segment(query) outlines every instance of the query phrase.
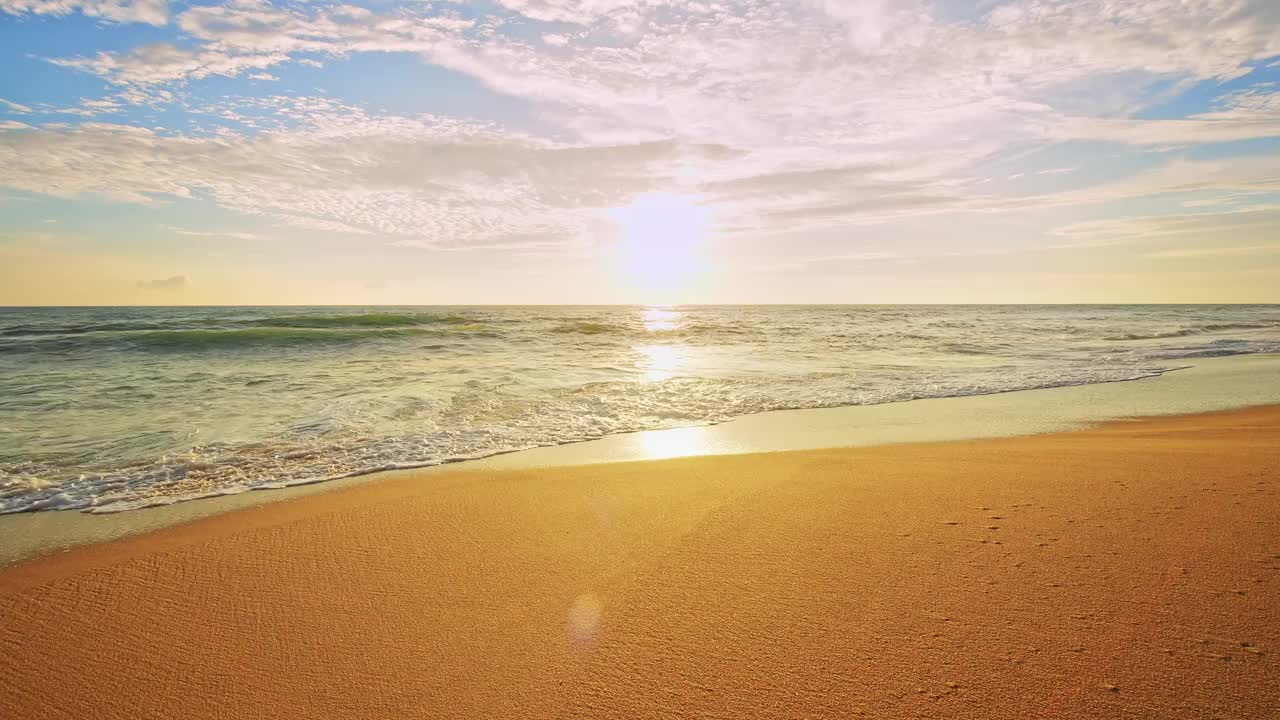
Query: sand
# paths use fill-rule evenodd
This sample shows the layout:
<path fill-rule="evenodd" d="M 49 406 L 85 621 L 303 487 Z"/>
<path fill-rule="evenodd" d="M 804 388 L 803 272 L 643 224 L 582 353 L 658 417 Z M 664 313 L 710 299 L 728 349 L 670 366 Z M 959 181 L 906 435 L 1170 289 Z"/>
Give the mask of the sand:
<path fill-rule="evenodd" d="M 1157 377 L 1133 381 L 1050 388 L 989 395 L 950 397 L 873 405 L 774 411 L 736 418 L 722 424 L 618 434 L 591 441 L 538 448 L 467 461 L 467 468 L 484 470 L 556 467 L 698 455 L 714 455 L 1023 436 L 1086 428 L 1107 421 L 1138 417 L 1192 414 L 1280 403 L 1280 353 L 1194 359 L 1188 366 Z M 233 510 L 385 479 L 385 473 L 375 474 L 260 492 L 246 492 L 150 508 L 146 511 L 98 515 L 75 512 L 47 512 L 0 515 L 0 566 L 35 555 L 150 531 Z M 456 465 L 418 471 L 424 478 L 435 472 L 454 472 Z"/>
<path fill-rule="evenodd" d="M 0 569 L 0 718 L 675 718 L 1273 718 L 1280 704 L 1280 410 L 1269 408 L 1115 423 L 1091 430 L 1022 438 L 709 457 L 573 467 L 413 474 L 228 513 L 110 542 L 85 546 Z"/>

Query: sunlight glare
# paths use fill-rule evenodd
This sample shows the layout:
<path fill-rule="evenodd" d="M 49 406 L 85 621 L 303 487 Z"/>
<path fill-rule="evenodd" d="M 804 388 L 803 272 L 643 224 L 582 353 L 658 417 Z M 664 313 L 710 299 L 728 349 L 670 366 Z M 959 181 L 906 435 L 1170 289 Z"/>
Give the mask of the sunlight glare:
<path fill-rule="evenodd" d="M 712 227 L 710 209 L 695 196 L 666 193 L 651 193 L 640 196 L 628 206 L 610 210 L 606 214 L 621 230 L 619 257 L 623 273 L 634 287 L 653 303 L 671 300 L 688 290 L 703 269 L 702 246 Z"/>
<path fill-rule="evenodd" d="M 641 449 L 643 459 L 659 459 L 708 454 L 711 447 L 706 427 L 702 426 L 687 427 L 638 433 L 636 437 Z"/>
<path fill-rule="evenodd" d="M 643 313 L 642 320 L 646 332 L 665 332 L 677 329 L 682 314 L 676 311 L 659 307 L 650 307 Z"/>
<path fill-rule="evenodd" d="M 659 382 L 676 376 L 684 367 L 686 363 L 685 353 L 680 347 L 668 345 L 652 345 L 635 348 L 643 356 L 635 365 L 643 371 L 646 380 L 652 382 Z"/>

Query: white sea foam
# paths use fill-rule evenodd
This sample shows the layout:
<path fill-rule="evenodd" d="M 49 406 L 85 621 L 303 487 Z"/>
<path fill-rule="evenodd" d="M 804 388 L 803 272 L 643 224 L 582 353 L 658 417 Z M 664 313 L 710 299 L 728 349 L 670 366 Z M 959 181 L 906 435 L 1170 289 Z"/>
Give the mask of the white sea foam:
<path fill-rule="evenodd" d="M 1280 351 L 1280 310 L 1269 306 L 1105 307 L 817 307 L 595 308 L 273 308 L 0 310 L 0 427 L 0 512 L 71 509 L 116 512 L 210 496 L 312 483 L 385 469 L 420 467 L 646 429 L 712 423 L 769 410 L 869 404 L 1128 380 L 1158 375 L 1193 357 Z"/>

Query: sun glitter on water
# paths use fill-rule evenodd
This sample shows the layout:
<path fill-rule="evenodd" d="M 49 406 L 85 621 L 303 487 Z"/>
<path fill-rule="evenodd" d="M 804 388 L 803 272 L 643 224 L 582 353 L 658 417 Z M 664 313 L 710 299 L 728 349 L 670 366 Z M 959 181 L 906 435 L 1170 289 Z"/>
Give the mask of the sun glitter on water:
<path fill-rule="evenodd" d="M 670 379 L 678 375 L 685 365 L 686 359 L 684 349 L 678 346 L 666 345 L 649 345 L 635 348 L 640 356 L 636 366 L 644 372 L 644 379 L 650 382 L 658 382 Z"/>
<path fill-rule="evenodd" d="M 660 307 L 650 307 L 643 312 L 641 320 L 646 331 L 651 333 L 671 331 L 677 329 L 682 316 L 680 312 L 671 309 Z"/>
<path fill-rule="evenodd" d="M 630 285 L 648 300 L 655 303 L 679 301 L 681 295 L 688 292 L 705 269 L 702 254 L 702 247 L 712 228 L 711 210 L 694 196 L 665 193 L 649 193 L 639 197 L 627 206 L 610 210 L 606 214 L 620 229 L 622 238 L 617 252 L 622 272 Z"/>

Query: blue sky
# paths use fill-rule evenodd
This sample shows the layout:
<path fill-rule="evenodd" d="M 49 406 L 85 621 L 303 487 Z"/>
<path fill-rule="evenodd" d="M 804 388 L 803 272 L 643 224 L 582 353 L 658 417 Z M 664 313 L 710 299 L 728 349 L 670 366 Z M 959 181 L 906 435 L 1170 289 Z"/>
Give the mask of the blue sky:
<path fill-rule="evenodd" d="M 251 0 L 173 4 L 162 0 L 0 0 L 0 304 L 699 302 L 915 302 L 1280 301 L 1280 5 L 1266 0 L 1013 0 L 977 3 L 869 0 L 523 0 L 336 3 Z"/>

